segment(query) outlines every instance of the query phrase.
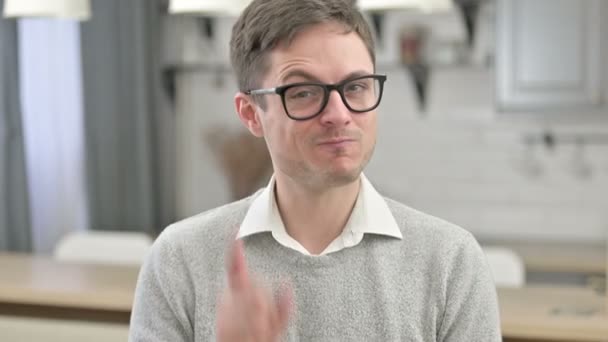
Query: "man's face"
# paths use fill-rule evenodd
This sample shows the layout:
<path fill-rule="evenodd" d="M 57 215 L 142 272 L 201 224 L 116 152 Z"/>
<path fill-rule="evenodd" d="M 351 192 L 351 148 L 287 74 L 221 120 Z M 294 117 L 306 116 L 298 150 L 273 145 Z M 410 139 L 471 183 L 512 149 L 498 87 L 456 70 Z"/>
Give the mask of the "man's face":
<path fill-rule="evenodd" d="M 326 106 L 320 115 L 305 121 L 296 121 L 289 118 L 286 114 L 279 95 L 265 95 L 266 106 L 264 112 L 258 108 L 258 116 L 273 162 L 275 173 L 287 176 L 294 182 L 318 189 L 347 184 L 356 180 L 372 155 L 376 139 L 376 112 L 354 113 L 346 107 L 337 91 L 332 91 Z M 299 82 L 314 82 L 334 84 L 356 76 L 373 74 L 374 68 L 371 58 L 365 45 L 359 36 L 353 32 L 346 34 L 343 26 L 337 23 L 326 23 L 313 26 L 297 34 L 291 44 L 280 44 L 270 55 L 271 67 L 262 84 L 264 89 Z"/>

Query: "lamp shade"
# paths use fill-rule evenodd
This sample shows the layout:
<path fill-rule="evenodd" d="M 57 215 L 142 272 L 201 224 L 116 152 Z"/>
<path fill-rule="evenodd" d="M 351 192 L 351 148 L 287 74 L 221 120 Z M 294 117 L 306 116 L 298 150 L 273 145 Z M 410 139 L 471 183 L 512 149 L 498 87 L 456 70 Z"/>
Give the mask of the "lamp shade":
<path fill-rule="evenodd" d="M 64 18 L 68 18 L 82 20 L 87 20 L 90 16 L 90 4 L 89 0 L 5 0 L 4 5 L 4 17 L 41 17 Z"/>
<path fill-rule="evenodd" d="M 178 14 L 194 14 L 217 15 L 235 16 L 241 13 L 241 12 L 247 5 L 251 1 L 245 0 L 170 0 L 169 13 Z"/>
<path fill-rule="evenodd" d="M 361 10 L 372 11 L 377 11 L 395 9 L 416 9 L 425 12 L 445 11 L 453 9 L 453 0 L 358 0 L 358 5 Z"/>

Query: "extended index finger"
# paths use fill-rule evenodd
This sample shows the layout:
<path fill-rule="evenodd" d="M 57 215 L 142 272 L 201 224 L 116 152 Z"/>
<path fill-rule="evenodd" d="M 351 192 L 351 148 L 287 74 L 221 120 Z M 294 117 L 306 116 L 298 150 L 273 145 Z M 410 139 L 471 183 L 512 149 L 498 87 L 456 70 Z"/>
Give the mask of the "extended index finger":
<path fill-rule="evenodd" d="M 249 277 L 244 254 L 243 241 L 237 238 L 231 246 L 230 255 L 227 264 L 228 281 L 230 288 L 234 291 L 240 291 L 249 287 L 250 285 Z"/>

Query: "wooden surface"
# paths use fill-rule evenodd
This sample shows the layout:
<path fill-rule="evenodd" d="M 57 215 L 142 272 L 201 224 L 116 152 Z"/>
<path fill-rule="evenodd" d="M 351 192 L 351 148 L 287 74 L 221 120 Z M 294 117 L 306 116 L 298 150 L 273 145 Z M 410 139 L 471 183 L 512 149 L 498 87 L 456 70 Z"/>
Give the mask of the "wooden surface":
<path fill-rule="evenodd" d="M 91 321 L 60 320 L 49 318 L 36 318 L 0 315 L 0 341 L 7 342 L 119 342 L 128 342 L 129 325 L 124 323 L 106 323 Z"/>
<path fill-rule="evenodd" d="M 8 315 L 78 319 L 127 323 L 132 304 L 138 271 L 136 267 L 110 266 L 58 262 L 46 257 L 0 253 L 0 315 Z M 528 287 L 520 289 L 498 289 L 501 312 L 502 328 L 505 341 L 541 340 L 546 341 L 608 341 L 608 318 L 605 307 L 605 297 L 596 294 L 586 288 L 567 288 Z"/>
<path fill-rule="evenodd" d="M 482 245 L 500 245 L 511 249 L 521 256 L 528 272 L 553 272 L 595 274 L 602 274 L 606 272 L 607 267 L 606 263 L 607 255 L 605 244 L 581 244 L 558 242 L 502 242 L 482 241 Z"/>
<path fill-rule="evenodd" d="M 501 317 L 502 332 L 504 337 L 511 340 L 524 339 L 532 339 L 562 341 L 608 341 L 608 317 L 605 306 L 605 296 L 597 294 L 586 288 L 559 287 L 528 287 L 520 289 L 498 289 Z"/>
<path fill-rule="evenodd" d="M 0 254 L 0 314 L 13 314 L 29 316 L 38 315 L 46 317 L 61 317 L 71 319 L 84 318 L 106 321 L 127 321 L 130 313 L 139 269 L 135 267 L 58 262 L 48 257 L 34 256 L 23 254 Z"/>

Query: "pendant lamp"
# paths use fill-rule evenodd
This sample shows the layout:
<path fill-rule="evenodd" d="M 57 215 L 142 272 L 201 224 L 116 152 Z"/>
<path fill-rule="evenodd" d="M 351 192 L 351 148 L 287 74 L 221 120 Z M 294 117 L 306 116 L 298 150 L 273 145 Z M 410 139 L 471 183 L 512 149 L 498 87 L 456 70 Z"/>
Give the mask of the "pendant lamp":
<path fill-rule="evenodd" d="M 226 16 L 237 16 L 247 5 L 251 1 L 243 0 L 171 0 L 169 6 L 169 13 L 176 14 L 182 14 Z"/>
<path fill-rule="evenodd" d="M 379 11 L 399 9 L 413 9 L 427 12 L 448 11 L 453 9 L 453 0 L 358 0 L 358 5 L 361 10 L 368 11 Z"/>
<path fill-rule="evenodd" d="M 90 0 L 5 0 L 4 5 L 4 17 L 41 17 L 62 18 L 82 20 L 87 20 L 90 16 Z"/>

